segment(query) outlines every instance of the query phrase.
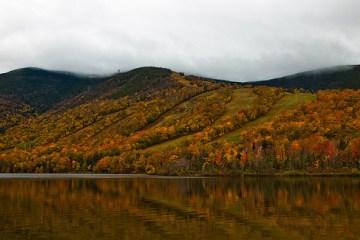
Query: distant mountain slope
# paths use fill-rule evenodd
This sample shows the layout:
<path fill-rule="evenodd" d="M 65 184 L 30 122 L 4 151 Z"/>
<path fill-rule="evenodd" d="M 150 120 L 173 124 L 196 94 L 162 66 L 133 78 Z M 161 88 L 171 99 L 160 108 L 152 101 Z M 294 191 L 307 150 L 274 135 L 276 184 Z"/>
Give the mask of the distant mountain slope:
<path fill-rule="evenodd" d="M 317 70 L 305 72 L 283 77 L 264 81 L 252 82 L 247 83 L 255 86 L 260 85 L 279 87 L 291 89 L 300 88 L 313 91 L 325 89 L 360 89 L 360 65 L 350 65 L 348 66 L 341 66 Z"/>
<path fill-rule="evenodd" d="M 103 79 L 77 75 L 71 73 L 56 71 L 52 71 L 36 68 L 24 68 L 5 73 L 0 75 L 0 97 L 10 101 L 19 102 L 28 105 L 36 112 L 43 112 L 47 110 L 57 103 L 65 99 L 75 95 L 95 84 L 99 83 Z"/>

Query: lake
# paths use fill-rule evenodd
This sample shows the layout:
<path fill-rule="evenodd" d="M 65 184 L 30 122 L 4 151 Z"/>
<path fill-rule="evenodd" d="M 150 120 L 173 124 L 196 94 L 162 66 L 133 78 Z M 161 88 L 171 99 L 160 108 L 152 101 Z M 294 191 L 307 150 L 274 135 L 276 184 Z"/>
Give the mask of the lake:
<path fill-rule="evenodd" d="M 59 175 L 0 175 L 0 239 L 22 239 L 65 239 L 69 240 L 116 239 L 208 239 L 340 239 L 360 239 L 360 178 L 340 177 L 314 178 L 238 177 L 214 178 L 177 178 L 118 175 L 66 175 Z"/>

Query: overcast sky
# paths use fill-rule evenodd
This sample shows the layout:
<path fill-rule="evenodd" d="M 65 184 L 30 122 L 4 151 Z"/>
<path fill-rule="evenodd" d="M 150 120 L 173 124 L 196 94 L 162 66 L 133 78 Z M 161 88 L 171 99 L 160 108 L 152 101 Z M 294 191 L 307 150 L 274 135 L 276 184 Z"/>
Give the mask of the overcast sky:
<path fill-rule="evenodd" d="M 301 71 L 329 66 L 347 64 L 360 64 L 360 0 L 303 0 L 299 1 L 281 0 L 120 0 L 0 0 L 0 72 L 4 72 L 17 68 L 30 66 L 87 73 L 110 73 L 119 69 L 123 71 L 142 66 L 160 66 L 179 71 L 217 78 L 239 81 L 266 79 Z"/>

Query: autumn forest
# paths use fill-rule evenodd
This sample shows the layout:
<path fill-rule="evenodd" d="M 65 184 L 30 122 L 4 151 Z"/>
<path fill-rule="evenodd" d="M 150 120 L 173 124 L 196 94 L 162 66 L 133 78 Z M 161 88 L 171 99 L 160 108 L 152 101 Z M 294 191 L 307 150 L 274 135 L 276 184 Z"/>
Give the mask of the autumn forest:
<path fill-rule="evenodd" d="M 320 89 L 274 86 L 265 84 L 237 83 L 216 80 L 184 74 L 160 68 L 146 67 L 106 77 L 85 79 L 64 73 L 33 69 L 16 70 L 0 77 L 0 88 L 0 171 L 8 173 L 20 172 L 27 173 L 95 172 L 100 173 L 141 173 L 161 175 L 200 175 L 311 174 L 359 174 L 360 162 L 360 91 L 355 87 Z M 38 82 L 37 89 L 26 88 L 22 81 Z"/>

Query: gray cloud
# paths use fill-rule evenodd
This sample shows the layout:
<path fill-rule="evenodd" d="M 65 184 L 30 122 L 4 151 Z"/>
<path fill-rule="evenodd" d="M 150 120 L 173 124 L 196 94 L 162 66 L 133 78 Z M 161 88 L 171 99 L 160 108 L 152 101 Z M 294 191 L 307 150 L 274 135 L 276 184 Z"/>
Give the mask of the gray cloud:
<path fill-rule="evenodd" d="M 89 73 L 109 73 L 120 69 L 124 70 L 147 65 L 167 67 L 172 69 L 211 77 L 240 81 L 266 79 L 301 71 L 335 65 L 360 63 L 360 0 L 304 0 L 300 1 L 278 0 L 223 0 L 219 1 L 199 0 L 121 0 L 51 0 L 2 0 L 0 10 L 0 72 L 26 66 L 33 66 Z"/>

